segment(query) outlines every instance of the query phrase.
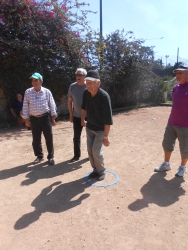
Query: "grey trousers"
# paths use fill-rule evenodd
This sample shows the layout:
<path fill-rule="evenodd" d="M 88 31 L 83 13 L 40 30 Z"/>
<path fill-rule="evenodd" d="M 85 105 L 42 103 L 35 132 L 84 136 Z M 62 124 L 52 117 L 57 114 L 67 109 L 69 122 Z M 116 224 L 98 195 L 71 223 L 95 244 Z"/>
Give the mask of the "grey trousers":
<path fill-rule="evenodd" d="M 87 148 L 90 162 L 92 167 L 93 167 L 94 171 L 99 172 L 97 173 L 102 174 L 105 170 L 104 164 L 103 149 L 103 143 L 104 131 L 94 131 L 87 128 L 86 127 L 87 139 Z"/>
<path fill-rule="evenodd" d="M 173 126 L 169 124 L 167 124 L 167 126 L 165 130 L 164 136 L 162 144 L 164 151 L 168 152 L 172 152 L 174 149 L 176 139 L 178 139 L 179 143 L 180 151 L 182 158 L 188 158 L 188 128 Z"/>

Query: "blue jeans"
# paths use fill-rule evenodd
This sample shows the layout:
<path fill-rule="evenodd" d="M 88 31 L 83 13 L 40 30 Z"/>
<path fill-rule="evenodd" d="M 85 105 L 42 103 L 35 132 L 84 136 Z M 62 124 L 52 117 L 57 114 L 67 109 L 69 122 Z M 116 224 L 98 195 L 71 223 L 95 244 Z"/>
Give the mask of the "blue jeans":
<path fill-rule="evenodd" d="M 94 131 L 87 128 L 86 127 L 87 139 L 87 148 L 90 162 L 92 167 L 93 167 L 94 171 L 99 172 L 97 173 L 102 174 L 105 170 L 104 164 L 103 149 L 103 143 L 104 131 Z"/>

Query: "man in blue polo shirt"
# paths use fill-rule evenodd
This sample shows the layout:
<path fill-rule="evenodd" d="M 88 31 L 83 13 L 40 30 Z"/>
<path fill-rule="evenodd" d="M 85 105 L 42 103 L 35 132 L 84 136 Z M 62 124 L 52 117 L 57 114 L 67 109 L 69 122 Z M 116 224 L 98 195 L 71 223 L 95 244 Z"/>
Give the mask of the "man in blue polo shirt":
<path fill-rule="evenodd" d="M 158 172 L 171 170 L 170 161 L 171 154 L 174 149 L 176 139 L 178 138 L 179 142 L 181 157 L 181 164 L 178 169 L 178 170 L 174 176 L 183 177 L 186 172 L 186 165 L 188 158 L 188 67 L 181 65 L 176 69 L 174 71 L 178 84 L 173 88 L 172 97 L 172 107 L 171 112 L 166 129 L 164 135 L 163 143 L 162 143 L 164 151 L 164 162 L 160 165 L 153 171 Z"/>
<path fill-rule="evenodd" d="M 17 122 L 19 126 L 23 126 L 24 125 L 24 121 L 22 117 L 21 118 L 21 113 L 23 105 L 22 95 L 21 94 L 17 94 L 16 97 L 16 101 L 15 99 L 12 105 L 10 110 L 11 110 L 12 115 L 16 118 L 17 118 Z"/>

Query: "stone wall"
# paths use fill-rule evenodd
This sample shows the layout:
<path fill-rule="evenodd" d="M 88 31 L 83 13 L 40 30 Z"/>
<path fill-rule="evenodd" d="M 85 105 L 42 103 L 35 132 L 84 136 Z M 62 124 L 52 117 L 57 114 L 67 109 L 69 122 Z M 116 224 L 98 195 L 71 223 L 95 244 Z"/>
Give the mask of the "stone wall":
<path fill-rule="evenodd" d="M 8 101 L 5 97 L 4 93 L 2 89 L 0 89 L 0 120 L 1 122 L 5 122 L 6 121 L 9 114 L 9 108 Z"/>
<path fill-rule="evenodd" d="M 69 111 L 68 113 L 68 103 L 67 96 L 65 95 L 63 95 L 62 98 L 61 98 L 58 100 L 56 100 L 57 110 L 59 116 L 63 116 L 68 115 Z"/>

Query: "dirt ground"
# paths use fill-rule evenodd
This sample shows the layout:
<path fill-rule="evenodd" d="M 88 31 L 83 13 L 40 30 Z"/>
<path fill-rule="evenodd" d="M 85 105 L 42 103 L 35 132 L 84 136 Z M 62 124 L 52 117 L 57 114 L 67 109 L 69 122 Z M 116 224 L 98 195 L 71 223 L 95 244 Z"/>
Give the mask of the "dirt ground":
<path fill-rule="evenodd" d="M 73 155 L 72 132 L 72 124 L 65 120 L 58 122 L 57 126 L 53 128 L 56 164 L 49 167 L 46 160 L 37 165 L 32 165 L 34 157 L 31 145 L 31 132 L 25 129 L 12 128 L 0 130 L 0 157 L 1 161 L 0 168 L 0 250 L 79 250 L 83 249 L 98 250 L 160 250 L 188 250 L 188 199 L 186 195 L 188 191 L 188 174 L 183 179 L 174 176 L 180 162 L 178 143 L 171 159 L 172 170 L 165 173 L 153 173 L 154 168 L 163 161 L 163 151 L 161 146 L 164 130 L 170 111 L 170 107 L 152 107 L 118 113 L 113 115 L 114 124 L 110 132 L 110 147 L 104 149 L 106 168 L 119 176 L 119 181 L 114 185 L 105 188 L 87 185 L 82 177 L 91 170 L 90 164 L 87 157 L 85 128 L 82 134 L 82 156 L 78 162 L 69 165 L 69 161 Z M 102 183 L 110 183 L 115 181 L 115 176 L 108 172 L 105 179 Z M 46 157 L 46 147 L 43 139 L 44 151 Z"/>

